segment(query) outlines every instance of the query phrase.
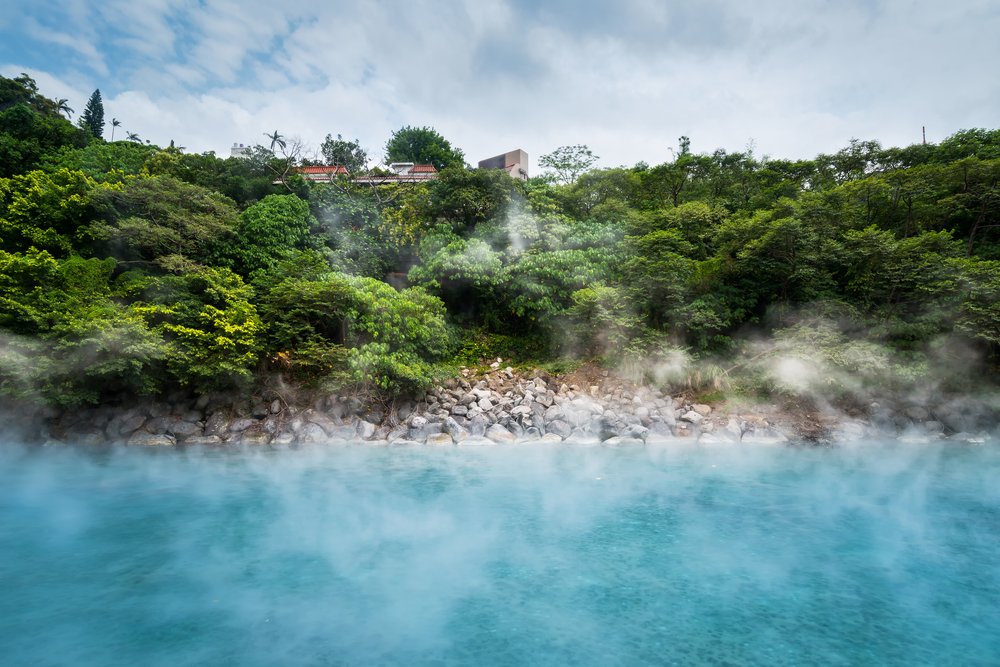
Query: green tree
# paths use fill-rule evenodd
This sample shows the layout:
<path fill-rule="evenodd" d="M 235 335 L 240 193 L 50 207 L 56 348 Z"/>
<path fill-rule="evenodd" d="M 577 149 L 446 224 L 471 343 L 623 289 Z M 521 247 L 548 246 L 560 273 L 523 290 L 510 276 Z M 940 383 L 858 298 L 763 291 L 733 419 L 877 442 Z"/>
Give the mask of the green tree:
<path fill-rule="evenodd" d="M 78 123 L 81 128 L 87 131 L 95 138 L 102 138 L 105 124 L 103 103 L 100 91 L 96 89 L 89 98 L 84 110 L 79 119 Z"/>
<path fill-rule="evenodd" d="M 440 177 L 428 184 L 428 196 L 425 201 L 427 207 L 420 214 L 433 224 L 444 222 L 450 224 L 458 233 L 467 233 L 480 224 L 498 219 L 506 213 L 511 203 L 523 195 L 523 182 L 511 178 L 501 170 L 472 170 L 449 168 L 441 172 Z"/>
<path fill-rule="evenodd" d="M 86 144 L 88 135 L 76 127 L 60 114 L 57 102 L 41 96 L 34 81 L 26 75 L 11 79 L 0 76 L 0 178 L 8 177 L 35 169 L 46 154 L 65 146 L 79 147 Z"/>
<path fill-rule="evenodd" d="M 257 271 L 269 269 L 296 250 L 301 250 L 316 245 L 309 232 L 317 224 L 310 212 L 309 204 L 293 195 L 270 195 L 244 210 L 235 229 L 235 241 L 228 249 L 238 271 L 248 276 Z"/>
<path fill-rule="evenodd" d="M 72 257 L 59 261 L 47 252 L 32 248 L 24 253 L 0 252 L 0 330 L 17 334 L 0 352 L 0 394 L 24 399 L 43 400 L 66 406 L 93 403 L 116 392 L 147 393 L 157 387 L 156 369 L 165 352 L 162 341 L 130 307 L 121 303 L 110 282 L 115 261 Z"/>
<path fill-rule="evenodd" d="M 212 153 L 194 154 L 166 150 L 154 153 L 145 163 L 144 168 L 150 175 L 168 175 L 188 183 L 216 191 L 230 198 L 243 208 L 271 194 L 287 190 L 274 183 L 274 172 L 269 165 L 275 156 L 265 147 L 256 145 L 246 156 L 220 159 Z"/>
<path fill-rule="evenodd" d="M 119 182 L 126 176 L 136 176 L 142 174 L 149 159 L 159 151 L 156 147 L 128 142 L 107 143 L 103 142 L 91 142 L 86 147 L 80 148 L 67 146 L 48 154 L 41 166 L 46 171 L 56 171 L 63 169 L 77 170 L 100 182 Z"/>
<path fill-rule="evenodd" d="M 610 210 L 615 209 L 620 210 L 623 206 L 630 209 L 637 208 L 637 195 L 641 185 L 641 173 L 635 169 L 613 168 L 591 170 L 580 175 L 569 189 L 560 192 L 565 207 L 573 217 L 586 218 L 595 215 L 609 219 L 613 218 L 619 221 L 628 213 L 618 217 Z"/>
<path fill-rule="evenodd" d="M 541 156 L 538 161 L 540 166 L 551 171 L 556 181 L 563 183 L 573 183 L 599 159 L 586 145 L 561 146 L 551 153 Z"/>
<path fill-rule="evenodd" d="M 620 354 L 632 338 L 637 336 L 640 330 L 640 321 L 630 310 L 629 300 L 618 288 L 607 286 L 600 281 L 572 293 L 572 305 L 567 312 L 572 329 L 581 352 L 588 356 L 610 354 Z"/>
<path fill-rule="evenodd" d="M 0 76 L 0 111 L 17 104 L 25 104 L 38 111 L 45 111 L 39 107 L 39 100 L 43 98 L 39 95 L 36 81 L 23 72 L 21 76 L 10 79 Z"/>
<path fill-rule="evenodd" d="M 690 177 L 696 162 L 695 157 L 690 152 L 690 140 L 685 135 L 679 138 L 679 150 L 675 152 L 674 160 L 657 166 L 648 170 L 643 176 L 643 187 L 646 192 L 646 198 L 650 201 L 651 207 L 661 207 L 667 200 L 674 206 L 679 206 L 681 193 L 690 185 Z"/>
<path fill-rule="evenodd" d="M 663 208 L 650 212 L 646 215 L 632 217 L 629 232 L 637 237 L 663 230 L 674 230 L 680 233 L 687 245 L 684 254 L 689 257 L 700 260 L 708 259 L 715 251 L 713 244 L 715 235 L 728 216 L 726 210 L 719 206 L 712 206 L 702 201 L 693 201 L 684 203 L 676 207 Z"/>
<path fill-rule="evenodd" d="M 678 324 L 683 320 L 682 309 L 688 297 L 688 287 L 692 280 L 695 262 L 689 257 L 693 254 L 693 249 L 678 229 L 657 230 L 640 237 L 628 237 L 630 256 L 622 267 L 631 301 L 645 318 L 647 323 L 657 329 L 664 329 Z"/>
<path fill-rule="evenodd" d="M 181 256 L 193 262 L 205 264 L 220 261 L 233 241 L 238 217 L 233 202 L 218 193 L 165 176 L 129 179 L 120 187 L 98 190 L 96 203 L 101 215 L 86 228 L 84 236 L 92 241 L 92 249 L 97 255 L 118 257 L 123 262 L 154 269 L 162 257 Z"/>
<path fill-rule="evenodd" d="M 94 214 L 93 197 L 96 192 L 95 183 L 81 172 L 61 168 L 53 173 L 34 171 L 8 179 L 0 179 L 0 248 L 12 252 L 20 252 L 32 247 L 50 252 L 61 259 L 71 254 L 87 222 Z"/>
<path fill-rule="evenodd" d="M 124 297 L 136 300 L 130 308 L 164 339 L 166 369 L 176 383 L 202 392 L 235 387 L 250 381 L 259 357 L 263 325 L 251 300 L 253 291 L 238 275 L 227 269 L 199 266 L 179 258 L 164 258 L 161 263 L 168 273 L 153 277 L 136 271 L 120 277 Z"/>
<path fill-rule="evenodd" d="M 433 164 L 438 171 L 448 167 L 462 167 L 465 162 L 464 153 L 459 149 L 453 148 L 449 141 L 431 127 L 414 127 L 406 126 L 393 133 L 385 147 L 385 162 L 411 162 L 419 164 Z"/>
<path fill-rule="evenodd" d="M 622 259 L 622 227 L 592 223 L 565 223 L 559 218 L 537 221 L 528 216 L 515 216 L 505 224 L 482 225 L 468 238 L 460 237 L 443 224 L 421 242 L 418 255 L 421 261 L 409 271 L 410 279 L 439 295 L 463 322 L 485 325 L 496 331 L 507 333 L 516 330 L 546 333 L 558 326 L 557 320 L 572 303 L 572 293 L 596 281 L 612 281 L 618 278 Z"/>
<path fill-rule="evenodd" d="M 351 174 L 362 172 L 368 163 L 368 157 L 367 153 L 356 139 L 352 141 L 343 139 L 339 133 L 335 140 L 329 133 L 320 148 L 325 164 L 344 166 Z"/>
<path fill-rule="evenodd" d="M 310 194 L 310 206 L 322 232 L 321 236 L 331 251 L 330 264 L 344 273 L 383 279 L 396 267 L 405 264 L 398 245 L 391 239 L 383 236 L 383 220 L 371 188 L 346 184 L 342 187 L 315 187 Z"/>
<path fill-rule="evenodd" d="M 975 339 L 986 342 L 995 356 L 1000 350 L 1000 261 L 969 261 L 965 262 L 963 285 L 965 292 L 956 328 Z"/>
<path fill-rule="evenodd" d="M 861 179 L 882 169 L 883 149 L 878 141 L 861 141 L 857 139 L 851 139 L 848 147 L 842 149 L 832 156 L 821 155 L 816 158 L 833 176 L 836 183 L 840 184 L 853 180 Z"/>
<path fill-rule="evenodd" d="M 966 130 L 961 130 L 945 139 L 935 148 L 932 161 L 937 162 L 950 162 L 969 157 L 976 157 L 983 160 L 1000 159 L 1000 129 L 992 129 L 975 128 Z"/>
<path fill-rule="evenodd" d="M 398 291 L 380 281 L 328 271 L 316 255 L 300 254 L 279 265 L 271 275 L 277 280 L 261 281 L 263 319 L 269 323 L 268 348 L 273 360 L 297 377 L 321 384 L 350 385 L 395 393 L 413 391 L 427 387 L 434 378 L 434 365 L 451 351 L 452 340 L 443 303 L 419 287 Z"/>

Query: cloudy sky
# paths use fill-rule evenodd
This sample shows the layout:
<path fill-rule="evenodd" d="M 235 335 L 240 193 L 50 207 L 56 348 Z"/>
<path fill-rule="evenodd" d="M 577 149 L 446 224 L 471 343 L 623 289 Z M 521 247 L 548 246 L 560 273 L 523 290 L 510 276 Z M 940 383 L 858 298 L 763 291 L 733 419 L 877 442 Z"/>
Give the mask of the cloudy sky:
<path fill-rule="evenodd" d="M 358 139 L 377 155 L 392 131 L 404 125 L 432 125 L 475 161 L 519 146 L 534 158 L 565 144 L 588 144 L 606 166 L 668 160 L 680 134 L 691 136 L 693 151 L 743 150 L 751 141 L 759 155 L 809 157 L 843 147 L 852 138 L 880 140 L 886 146 L 919 142 L 922 125 L 933 142 L 965 127 L 1000 127 L 1000 4 L 994 0 L 605 0 L 417 0 L 353 2 L 274 0 L 3 0 L 0 15 L 0 74 L 30 73 L 48 97 L 67 98 L 78 113 L 95 87 L 103 92 L 107 119 L 118 117 L 125 128 L 162 145 L 173 139 L 189 151 L 213 150 L 226 156 L 233 142 L 258 143 L 274 128 L 315 148 L 328 132 Z"/>

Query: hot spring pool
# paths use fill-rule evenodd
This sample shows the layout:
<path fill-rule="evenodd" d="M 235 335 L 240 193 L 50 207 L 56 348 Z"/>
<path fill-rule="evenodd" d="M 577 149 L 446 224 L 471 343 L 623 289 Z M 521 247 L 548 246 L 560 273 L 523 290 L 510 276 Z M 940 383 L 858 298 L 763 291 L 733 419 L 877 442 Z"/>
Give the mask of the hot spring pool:
<path fill-rule="evenodd" d="M 872 445 L 864 448 L 818 450 L 501 448 L 432 450 L 359 447 L 251 453 L 0 448 L 0 662 L 4 665 L 478 665 L 815 664 L 1000 664 L 1000 451 L 991 447 Z"/>

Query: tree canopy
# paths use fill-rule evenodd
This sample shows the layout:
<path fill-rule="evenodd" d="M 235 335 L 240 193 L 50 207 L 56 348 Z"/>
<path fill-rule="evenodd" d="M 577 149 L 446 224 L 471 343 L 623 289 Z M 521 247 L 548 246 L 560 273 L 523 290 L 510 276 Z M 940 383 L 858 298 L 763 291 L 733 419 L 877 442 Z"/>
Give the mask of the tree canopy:
<path fill-rule="evenodd" d="M 586 145 L 561 146 L 552 152 L 539 158 L 539 166 L 551 171 L 556 181 L 562 183 L 572 183 L 599 159 Z"/>
<path fill-rule="evenodd" d="M 466 159 L 461 149 L 453 148 L 449 141 L 432 128 L 406 126 L 394 132 L 385 146 L 385 162 L 411 162 L 419 164 L 432 164 L 439 170 L 449 167 L 463 167 Z"/>
<path fill-rule="evenodd" d="M 343 139 L 339 133 L 335 140 L 329 133 L 320 148 L 326 165 L 338 165 L 343 166 L 351 173 L 360 173 L 366 168 L 368 161 L 368 155 L 357 140 L 350 141 Z"/>

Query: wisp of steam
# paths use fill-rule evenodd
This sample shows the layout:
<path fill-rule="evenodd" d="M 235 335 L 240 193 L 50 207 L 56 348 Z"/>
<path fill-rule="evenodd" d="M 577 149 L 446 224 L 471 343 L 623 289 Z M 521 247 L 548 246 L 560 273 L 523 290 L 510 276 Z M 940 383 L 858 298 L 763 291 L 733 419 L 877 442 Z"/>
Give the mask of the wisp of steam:
<path fill-rule="evenodd" d="M 293 665 L 462 664 L 476 665 L 815 664 L 991 664 L 1000 656 L 1000 455 L 995 448 L 954 445 L 896 445 L 877 448 L 585 448 L 554 446 L 437 449 L 363 446 L 251 452 L 2 447 L 0 459 L 0 654 L 8 665 Z"/>

